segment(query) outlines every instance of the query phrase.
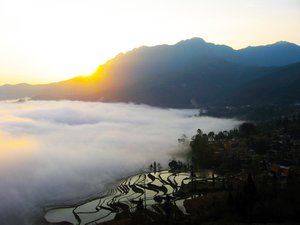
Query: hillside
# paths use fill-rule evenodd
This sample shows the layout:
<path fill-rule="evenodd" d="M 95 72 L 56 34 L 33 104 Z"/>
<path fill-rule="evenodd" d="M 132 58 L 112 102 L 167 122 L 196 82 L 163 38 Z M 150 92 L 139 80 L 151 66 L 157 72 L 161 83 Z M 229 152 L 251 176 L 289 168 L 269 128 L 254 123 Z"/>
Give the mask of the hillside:
<path fill-rule="evenodd" d="M 229 101 L 228 104 L 233 105 L 240 105 L 244 103 L 253 104 L 282 104 L 299 103 L 300 99 L 300 63 L 296 63 L 284 67 L 280 67 L 265 76 L 251 81 L 234 90 L 232 94 L 227 97 Z M 234 96 L 239 96 L 238 98 L 234 98 Z"/>
<path fill-rule="evenodd" d="M 288 104 L 300 101 L 299 92 L 297 88 L 300 84 L 299 76 L 300 72 L 300 64 L 285 65 L 296 62 L 300 62 L 300 47 L 294 44 L 283 42 L 279 42 L 272 45 L 245 48 L 240 50 L 235 50 L 227 46 L 208 43 L 198 37 L 188 40 L 182 41 L 174 45 L 163 45 L 151 47 L 141 47 L 117 56 L 101 66 L 91 76 L 81 76 L 65 81 L 44 85 L 29 85 L 25 84 L 13 85 L 5 85 L 0 87 L 0 99 L 13 99 L 27 96 L 36 99 L 59 99 L 82 100 L 86 101 L 131 102 L 141 103 L 164 107 L 195 107 L 211 105 L 241 105 L 257 103 L 258 98 L 261 105 L 271 100 L 279 104 Z"/>

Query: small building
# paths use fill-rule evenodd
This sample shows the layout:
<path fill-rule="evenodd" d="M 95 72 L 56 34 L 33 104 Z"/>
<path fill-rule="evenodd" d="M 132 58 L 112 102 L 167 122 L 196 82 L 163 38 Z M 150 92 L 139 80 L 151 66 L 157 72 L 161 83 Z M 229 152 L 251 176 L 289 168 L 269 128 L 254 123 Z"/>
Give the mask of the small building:
<path fill-rule="evenodd" d="M 281 165 L 274 163 L 273 162 L 270 166 L 270 171 L 273 175 L 274 174 L 279 177 L 288 177 L 290 173 L 290 167 L 288 166 Z"/>

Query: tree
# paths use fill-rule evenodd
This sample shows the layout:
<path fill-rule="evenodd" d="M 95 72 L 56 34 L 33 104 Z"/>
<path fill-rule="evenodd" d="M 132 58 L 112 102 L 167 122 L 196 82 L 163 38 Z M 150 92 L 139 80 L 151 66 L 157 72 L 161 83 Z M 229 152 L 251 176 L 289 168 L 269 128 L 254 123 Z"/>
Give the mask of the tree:
<path fill-rule="evenodd" d="M 170 162 L 169 161 L 169 165 L 168 163 L 170 169 L 172 170 L 170 171 L 176 171 L 178 167 L 177 161 L 173 160 Z"/>
<path fill-rule="evenodd" d="M 255 126 L 254 124 L 249 122 L 244 122 L 246 123 L 242 123 L 239 127 L 239 132 L 240 136 L 245 137 L 247 137 L 251 135 L 255 132 Z"/>
<path fill-rule="evenodd" d="M 192 137 L 192 139 L 190 143 L 190 146 L 192 150 L 192 154 L 195 159 L 196 159 L 196 163 L 201 167 L 207 167 L 211 166 L 213 157 L 213 152 L 208 140 L 208 135 L 202 133 L 202 132 L 199 128 L 196 135 Z"/>

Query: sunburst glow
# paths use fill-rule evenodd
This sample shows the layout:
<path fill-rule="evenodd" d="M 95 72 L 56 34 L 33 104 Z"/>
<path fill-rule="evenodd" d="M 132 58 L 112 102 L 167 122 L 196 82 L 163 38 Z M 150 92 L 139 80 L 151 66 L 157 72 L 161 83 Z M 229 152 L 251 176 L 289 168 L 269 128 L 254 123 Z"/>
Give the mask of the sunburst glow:
<path fill-rule="evenodd" d="M 93 72 L 98 66 L 117 54 L 142 45 L 173 44 L 181 40 L 197 36 L 211 42 L 225 44 L 238 48 L 254 45 L 265 44 L 283 40 L 300 43 L 299 29 L 300 13 L 300 4 L 297 0 L 277 1 L 269 0 L 263 1 L 255 0 L 250 2 L 246 1 L 220 0 L 199 0 L 176 1 L 172 0 L 160 1 L 156 0 L 152 1 L 131 0 L 127 1 L 115 0 L 110 1 L 88 0 L 54 0 L 50 1 L 32 0 L 1 0 L 0 5 L 0 84 L 25 82 L 34 83 L 43 83 L 58 81 L 80 75 L 87 75 Z"/>

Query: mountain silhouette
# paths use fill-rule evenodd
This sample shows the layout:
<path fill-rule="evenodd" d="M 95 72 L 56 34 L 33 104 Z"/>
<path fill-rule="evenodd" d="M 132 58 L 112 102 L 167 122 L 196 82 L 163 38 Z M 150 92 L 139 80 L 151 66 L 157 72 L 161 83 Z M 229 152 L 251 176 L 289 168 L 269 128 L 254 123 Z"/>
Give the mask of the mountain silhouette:
<path fill-rule="evenodd" d="M 0 99 L 14 99 L 26 96 L 35 99 L 64 99 L 90 101 L 125 102 L 143 103 L 163 107 L 194 107 L 210 105 L 221 105 L 232 104 L 239 105 L 270 102 L 287 104 L 299 101 L 300 96 L 297 88 L 300 84 L 299 76 L 300 72 L 300 58 L 300 46 L 286 42 L 279 42 L 270 45 L 244 48 L 239 50 L 235 50 L 228 46 L 209 43 L 200 38 L 194 38 L 187 40 L 181 41 L 174 45 L 162 45 L 151 47 L 143 46 L 118 55 L 101 66 L 90 76 L 80 76 L 69 80 L 43 85 L 30 85 L 26 84 L 12 85 L 5 85 L 0 87 Z"/>

